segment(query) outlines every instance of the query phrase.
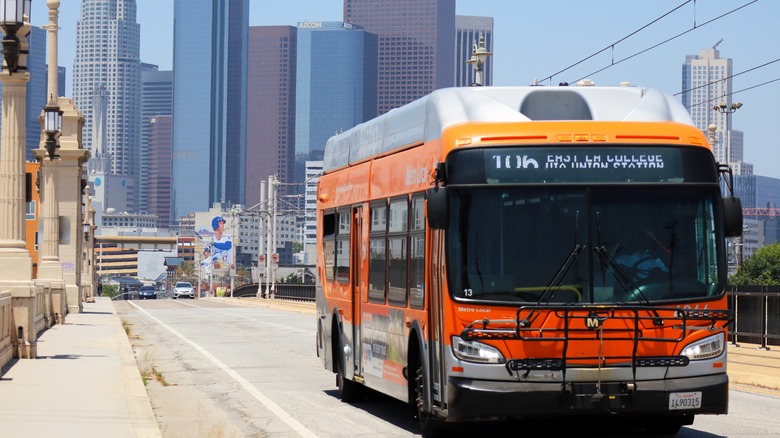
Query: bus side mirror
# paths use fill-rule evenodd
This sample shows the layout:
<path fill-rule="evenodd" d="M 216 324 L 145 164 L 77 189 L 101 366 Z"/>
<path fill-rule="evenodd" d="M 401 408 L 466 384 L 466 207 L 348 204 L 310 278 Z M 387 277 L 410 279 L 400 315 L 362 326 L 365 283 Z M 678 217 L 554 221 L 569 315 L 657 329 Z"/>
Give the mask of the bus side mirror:
<path fill-rule="evenodd" d="M 740 198 L 732 196 L 723 198 L 724 225 L 726 237 L 737 237 L 742 235 L 743 223 L 743 216 Z"/>
<path fill-rule="evenodd" d="M 447 189 L 444 187 L 435 187 L 427 190 L 427 216 L 428 226 L 432 229 L 446 229 L 448 225 L 448 206 Z"/>

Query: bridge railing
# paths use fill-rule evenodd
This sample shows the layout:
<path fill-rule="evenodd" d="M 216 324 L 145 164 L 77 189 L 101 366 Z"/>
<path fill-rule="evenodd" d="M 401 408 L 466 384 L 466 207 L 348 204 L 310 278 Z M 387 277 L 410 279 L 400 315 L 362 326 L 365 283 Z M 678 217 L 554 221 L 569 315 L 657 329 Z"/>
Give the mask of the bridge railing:
<path fill-rule="evenodd" d="M 298 301 L 315 301 L 315 285 L 311 284 L 276 283 L 273 299 L 280 299 Z M 234 297 L 250 296 L 257 296 L 258 284 L 254 283 L 237 288 L 234 292 Z M 260 290 L 264 293 L 266 289 L 266 284 L 260 283 Z"/>
<path fill-rule="evenodd" d="M 736 345 L 741 341 L 746 343 L 757 344 L 766 349 L 770 345 L 780 345 L 780 286 L 728 286 L 728 292 L 729 308 L 734 311 L 735 317 L 734 323 L 730 327 L 729 333 L 730 341 Z"/>

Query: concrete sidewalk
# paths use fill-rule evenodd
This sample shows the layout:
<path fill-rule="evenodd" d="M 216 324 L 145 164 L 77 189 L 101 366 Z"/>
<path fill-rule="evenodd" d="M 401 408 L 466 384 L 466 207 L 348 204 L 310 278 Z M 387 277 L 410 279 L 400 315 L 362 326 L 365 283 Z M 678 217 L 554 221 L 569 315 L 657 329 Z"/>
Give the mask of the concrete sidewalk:
<path fill-rule="evenodd" d="M 68 314 L 65 325 L 56 325 L 44 332 L 38 340 L 38 359 L 12 361 L 0 380 L 0 437 L 39 437 L 47 436 L 84 438 L 89 437 L 162 437 L 128 339 L 109 298 L 99 296 L 94 303 L 84 303 L 84 313 Z"/>
<path fill-rule="evenodd" d="M 739 342 L 737 347 L 729 342 L 728 349 L 728 371 L 730 382 L 734 384 L 755 386 L 780 391 L 780 346 L 769 346 L 769 350 L 761 349 L 759 345 L 748 344 Z"/>

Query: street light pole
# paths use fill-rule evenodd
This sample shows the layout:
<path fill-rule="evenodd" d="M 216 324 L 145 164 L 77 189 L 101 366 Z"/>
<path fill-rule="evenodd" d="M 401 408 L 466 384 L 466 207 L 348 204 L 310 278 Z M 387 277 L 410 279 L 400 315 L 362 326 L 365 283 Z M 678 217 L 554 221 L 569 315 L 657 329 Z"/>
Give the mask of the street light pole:
<path fill-rule="evenodd" d="M 24 162 L 26 137 L 26 85 L 29 80 L 27 65 L 28 44 L 27 39 L 30 29 L 30 0 L 2 0 L 0 4 L 0 20 L 5 36 L 2 41 L 4 64 L 0 77 L 3 87 L 2 110 L 2 136 L 0 140 L 0 302 L 11 301 L 15 325 L 12 340 L 16 347 L 13 355 L 22 358 L 37 358 L 37 334 L 36 321 L 43 316 L 43 309 L 38 308 L 38 293 L 43 294 L 43 289 L 34 285 L 32 275 L 32 259 L 25 242 L 25 166 Z"/>
<path fill-rule="evenodd" d="M 732 103 L 729 107 L 724 101 L 719 104 L 713 106 L 713 110 L 720 113 L 725 114 L 726 120 L 726 163 L 730 166 L 732 162 L 731 149 L 731 117 L 733 113 L 740 109 L 743 105 L 741 102 Z M 737 253 L 736 268 L 738 271 L 742 263 L 742 233 L 740 236 L 736 237 L 734 244 Z"/>
<path fill-rule="evenodd" d="M 266 251 L 265 217 L 263 216 L 263 212 L 267 212 L 267 206 L 266 202 L 267 198 L 266 181 L 261 181 L 260 190 L 260 201 L 261 209 L 258 224 L 258 289 L 257 296 L 258 298 L 265 297 L 264 284 L 260 279 L 261 278 L 260 274 L 262 273 L 263 280 L 268 281 L 265 271 L 265 265 L 267 262 L 268 257 Z"/>
<path fill-rule="evenodd" d="M 62 323 L 67 312 L 67 304 L 63 271 L 60 257 L 59 238 L 60 234 L 59 201 L 57 191 L 59 180 L 59 167 L 61 161 L 57 151 L 60 147 L 58 138 L 62 131 L 62 117 L 63 113 L 58 104 L 58 74 L 57 70 L 58 60 L 58 14 L 59 0 L 47 0 L 49 22 L 45 27 L 48 32 L 47 48 L 48 76 L 48 88 L 49 102 L 43 107 L 42 122 L 44 135 L 39 149 L 32 151 L 41 164 L 42 189 L 41 194 L 41 215 L 43 219 L 43 244 L 41 248 L 37 283 L 42 285 L 51 301 L 52 321 Z"/>

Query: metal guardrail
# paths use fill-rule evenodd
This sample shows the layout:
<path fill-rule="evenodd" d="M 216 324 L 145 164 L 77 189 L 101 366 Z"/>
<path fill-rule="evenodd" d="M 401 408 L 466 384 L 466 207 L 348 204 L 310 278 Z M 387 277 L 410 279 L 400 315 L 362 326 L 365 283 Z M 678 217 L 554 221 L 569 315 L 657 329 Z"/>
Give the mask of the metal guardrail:
<path fill-rule="evenodd" d="M 302 301 L 313 302 L 316 300 L 315 295 L 315 285 L 311 284 L 300 284 L 278 283 L 275 286 L 274 299 L 279 299 L 295 301 Z M 258 284 L 254 283 L 237 288 L 234 292 L 234 297 L 250 296 L 257 296 Z M 260 284 L 261 290 L 266 291 L 265 284 Z"/>
<path fill-rule="evenodd" d="M 768 345 L 780 346 L 780 286 L 729 286 L 727 290 L 728 294 L 729 308 L 734 311 L 735 319 L 729 330 L 729 336 L 732 344 L 737 345 L 739 341 L 754 344 L 760 344 L 761 349 L 769 349 Z"/>

